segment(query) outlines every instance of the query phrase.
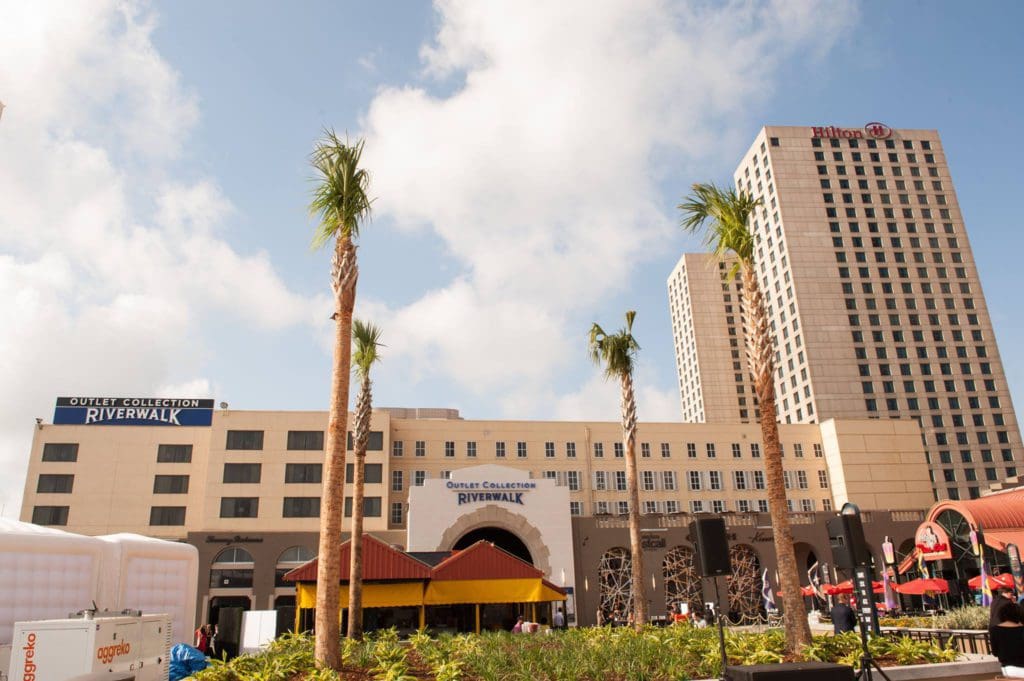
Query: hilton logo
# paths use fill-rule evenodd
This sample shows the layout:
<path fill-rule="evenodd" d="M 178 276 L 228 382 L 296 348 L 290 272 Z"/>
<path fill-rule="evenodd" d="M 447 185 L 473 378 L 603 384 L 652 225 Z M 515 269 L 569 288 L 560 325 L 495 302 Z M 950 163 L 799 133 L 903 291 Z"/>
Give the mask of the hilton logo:
<path fill-rule="evenodd" d="M 812 136 L 818 138 L 836 138 L 859 139 L 866 137 L 876 139 L 889 139 L 893 134 L 893 129 L 884 123 L 878 122 L 870 122 L 864 126 L 863 130 L 855 129 L 842 128 L 834 126 L 812 127 Z"/>

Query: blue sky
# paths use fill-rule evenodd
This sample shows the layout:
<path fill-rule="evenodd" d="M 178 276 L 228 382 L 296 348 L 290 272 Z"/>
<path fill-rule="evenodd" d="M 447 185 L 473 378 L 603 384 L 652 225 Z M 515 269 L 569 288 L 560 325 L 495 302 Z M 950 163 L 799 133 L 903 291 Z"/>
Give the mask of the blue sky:
<path fill-rule="evenodd" d="M 0 347 L 0 465 L 7 472 L 0 494 L 9 516 L 20 495 L 33 416 L 50 417 L 57 394 L 209 395 L 243 409 L 325 409 L 330 377 L 328 255 L 310 252 L 308 151 L 324 125 L 366 137 L 376 211 L 361 240 L 358 314 L 382 324 L 387 348 L 374 393 L 380 405 L 458 407 L 467 418 L 615 418 L 617 394 L 584 359 L 584 335 L 592 320 L 617 328 L 626 309 L 638 310 L 640 419 L 676 420 L 679 408 L 664 280 L 681 252 L 700 247 L 677 230 L 674 205 L 692 181 L 726 181 L 761 124 L 858 126 L 877 119 L 896 127 L 935 127 L 941 132 L 1017 406 L 1024 402 L 1024 325 L 1019 318 L 1021 235 L 1013 202 L 1021 179 L 1024 47 L 1015 32 L 1024 17 L 1020 3 L 845 3 L 471 2 L 294 3 L 177 1 L 156 6 L 112 1 L 76 5 L 3 2 L 0 45 L 0 219 Z"/>

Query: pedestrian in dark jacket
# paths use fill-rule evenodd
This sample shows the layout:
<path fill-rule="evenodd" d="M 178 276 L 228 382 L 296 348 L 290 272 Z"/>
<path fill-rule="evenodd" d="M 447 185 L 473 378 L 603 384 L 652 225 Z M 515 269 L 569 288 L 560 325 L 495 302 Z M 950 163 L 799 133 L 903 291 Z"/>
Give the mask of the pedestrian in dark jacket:
<path fill-rule="evenodd" d="M 848 596 L 842 595 L 837 597 L 835 604 L 831 610 L 830 613 L 834 628 L 834 633 L 838 634 L 854 630 L 856 626 L 856 618 L 854 613 L 848 603 Z"/>

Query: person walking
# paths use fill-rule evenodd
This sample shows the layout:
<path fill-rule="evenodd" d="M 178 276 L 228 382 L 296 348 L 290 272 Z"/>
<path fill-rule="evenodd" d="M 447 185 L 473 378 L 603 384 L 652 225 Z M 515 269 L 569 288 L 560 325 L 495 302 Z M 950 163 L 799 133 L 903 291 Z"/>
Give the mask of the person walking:
<path fill-rule="evenodd" d="M 848 596 L 842 595 L 836 598 L 835 604 L 830 612 L 835 634 L 853 631 L 856 626 L 856 619 L 854 614 L 848 603 Z"/>
<path fill-rule="evenodd" d="M 998 623 L 990 627 L 990 637 L 992 652 L 1000 661 L 1003 676 L 1009 678 L 1024 678 L 1024 628 L 1020 606 L 1010 600 L 1002 604 L 997 614 Z"/>
<path fill-rule="evenodd" d="M 556 611 L 553 616 L 553 621 L 552 619 L 554 629 L 565 629 L 565 618 L 562 607 L 558 607 Z"/>
<path fill-rule="evenodd" d="M 999 614 L 1002 607 L 1007 603 L 1013 603 L 1013 598 L 1012 591 L 1003 587 L 999 587 L 992 599 L 990 607 L 990 619 L 989 624 L 990 628 L 995 626 L 1000 623 Z"/>

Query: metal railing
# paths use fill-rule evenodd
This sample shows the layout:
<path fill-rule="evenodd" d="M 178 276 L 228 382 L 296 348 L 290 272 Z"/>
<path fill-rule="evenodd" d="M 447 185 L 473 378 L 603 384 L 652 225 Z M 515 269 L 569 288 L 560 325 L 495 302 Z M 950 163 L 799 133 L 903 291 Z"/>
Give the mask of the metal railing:
<path fill-rule="evenodd" d="M 915 641 L 926 641 L 944 648 L 948 645 L 962 653 L 981 654 L 990 654 L 990 641 L 988 631 L 976 630 L 964 630 L 882 627 L 883 635 L 893 638 L 909 638 Z"/>

